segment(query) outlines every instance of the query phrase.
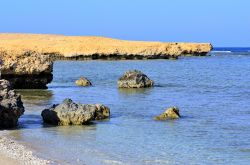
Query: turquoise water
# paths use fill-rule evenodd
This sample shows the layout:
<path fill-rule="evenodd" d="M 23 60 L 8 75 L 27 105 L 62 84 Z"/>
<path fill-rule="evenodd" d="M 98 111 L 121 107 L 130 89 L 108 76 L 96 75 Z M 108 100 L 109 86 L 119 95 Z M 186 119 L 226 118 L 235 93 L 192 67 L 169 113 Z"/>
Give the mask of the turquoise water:
<path fill-rule="evenodd" d="M 25 115 L 21 117 L 19 129 L 12 131 L 12 135 L 17 139 L 29 145 L 36 151 L 38 155 L 62 164 L 113 165 L 149 165 L 201 164 L 250 164 L 250 55 L 232 55 L 223 53 L 219 55 L 204 57 L 187 57 L 176 60 L 117 61 L 57 61 L 54 66 L 54 79 L 47 90 L 20 90 L 26 109 Z M 43 124 L 40 115 L 42 110 L 54 103 L 59 103 L 67 97 L 81 103 L 102 103 L 110 107 L 112 115 L 110 120 L 96 122 L 88 126 L 66 126 L 56 127 Z M 142 71 L 155 81 L 155 88 L 143 89 L 119 90 L 116 85 L 116 80 L 128 69 L 138 69 Z M 178 120 L 161 122 L 151 119 L 156 115 L 160 114 L 168 106 L 178 106 L 183 119 Z M 85 88 L 76 87 L 74 83 L 81 75 L 90 79 L 94 86 Z"/>

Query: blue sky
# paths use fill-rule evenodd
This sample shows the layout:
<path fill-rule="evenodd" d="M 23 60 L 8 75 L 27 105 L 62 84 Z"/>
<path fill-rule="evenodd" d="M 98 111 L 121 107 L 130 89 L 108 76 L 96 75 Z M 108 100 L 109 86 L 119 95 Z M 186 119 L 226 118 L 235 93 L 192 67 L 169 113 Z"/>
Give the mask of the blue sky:
<path fill-rule="evenodd" d="M 104 36 L 122 39 L 135 40 L 174 41 L 173 42 L 181 41 L 186 42 L 210 42 L 215 46 L 250 46 L 250 0 L 174 0 L 170 1 L 166 0 L 0 0 L 0 32 L 40 33 L 53 34 Z"/>

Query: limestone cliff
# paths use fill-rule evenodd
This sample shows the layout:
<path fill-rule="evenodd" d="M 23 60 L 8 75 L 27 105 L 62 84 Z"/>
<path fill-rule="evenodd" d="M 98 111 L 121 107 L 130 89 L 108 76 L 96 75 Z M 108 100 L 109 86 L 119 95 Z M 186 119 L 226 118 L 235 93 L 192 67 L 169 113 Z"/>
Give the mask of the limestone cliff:
<path fill-rule="evenodd" d="M 52 80 L 52 70 L 53 60 L 62 59 L 66 60 L 71 59 L 81 60 L 88 59 L 156 59 L 163 58 L 161 59 L 177 58 L 181 55 L 189 54 L 194 55 L 206 55 L 212 48 L 211 43 L 172 43 L 154 42 L 132 41 L 119 40 L 115 39 L 100 37 L 74 36 L 52 35 L 28 34 L 14 34 L 2 33 L 0 36 L 0 57 L 4 62 L 2 73 L 3 77 L 11 81 L 15 88 L 41 88 L 43 87 Z"/>

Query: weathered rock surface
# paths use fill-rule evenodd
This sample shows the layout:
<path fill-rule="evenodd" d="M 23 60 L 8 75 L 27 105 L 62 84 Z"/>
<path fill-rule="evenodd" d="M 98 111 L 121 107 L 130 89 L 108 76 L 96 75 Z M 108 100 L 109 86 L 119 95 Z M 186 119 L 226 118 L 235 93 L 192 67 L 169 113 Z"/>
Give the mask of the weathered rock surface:
<path fill-rule="evenodd" d="M 119 78 L 118 83 L 118 87 L 121 88 L 141 88 L 152 87 L 154 84 L 154 82 L 148 78 L 145 74 L 140 71 L 136 70 L 132 70 L 125 72 L 125 74 L 121 77 Z"/>
<path fill-rule="evenodd" d="M 2 52 L 2 54 L 0 51 L 0 57 L 4 60 L 2 68 L 2 78 L 9 80 L 14 88 L 27 88 L 31 89 L 36 88 L 47 88 L 46 85 L 52 81 L 53 75 L 52 77 L 53 64 L 51 60 L 50 61 L 49 56 L 44 55 L 40 55 L 34 52 L 26 52 L 22 55 L 18 56 L 13 55 L 13 56 L 8 55 Z"/>
<path fill-rule="evenodd" d="M 24 112 L 24 108 L 23 104 L 21 100 L 21 96 L 15 92 L 12 88 L 10 83 L 6 80 L 1 79 L 0 82 L 0 127 L 3 128 L 9 128 L 14 127 L 17 125 L 18 119 Z"/>
<path fill-rule="evenodd" d="M 76 85 L 81 86 L 90 86 L 93 84 L 89 81 L 91 80 L 88 80 L 88 79 L 84 77 L 80 77 L 80 79 L 76 80 L 75 84 L 76 82 Z"/>
<path fill-rule="evenodd" d="M 157 120 L 164 120 L 173 119 L 177 119 L 181 117 L 179 113 L 179 108 L 175 107 L 171 107 L 164 111 L 161 115 L 155 117 L 154 119 Z"/>
<path fill-rule="evenodd" d="M 65 99 L 61 104 L 53 105 L 51 108 L 43 110 L 41 115 L 42 115 L 44 122 L 47 123 L 55 125 L 81 125 L 86 124 L 93 120 L 97 120 L 106 119 L 110 117 L 110 112 L 109 108 L 103 105 L 99 104 L 79 104 L 75 103 L 70 99 Z"/>
<path fill-rule="evenodd" d="M 94 120 L 101 120 L 110 118 L 110 109 L 107 107 L 101 104 L 95 104 L 95 109 L 96 107 L 95 113 Z"/>
<path fill-rule="evenodd" d="M 181 55 L 189 54 L 194 55 L 205 55 L 212 49 L 212 45 L 209 43 L 175 43 L 153 42 L 131 41 L 120 40 L 108 38 L 100 37 L 67 36 L 59 35 L 20 34 L 16 34 L 0 33 L 0 57 L 4 62 L 2 73 L 3 78 L 9 79 L 15 88 L 46 88 L 46 84 L 52 81 L 52 74 L 53 60 L 74 60 L 97 59 L 160 59 L 168 59 L 172 58 L 176 59 Z"/>

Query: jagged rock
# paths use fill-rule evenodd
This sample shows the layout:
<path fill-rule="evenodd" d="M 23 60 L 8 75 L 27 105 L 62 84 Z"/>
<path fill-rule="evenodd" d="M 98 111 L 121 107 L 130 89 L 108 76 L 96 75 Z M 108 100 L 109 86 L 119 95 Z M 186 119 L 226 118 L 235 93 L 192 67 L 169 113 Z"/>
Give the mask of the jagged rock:
<path fill-rule="evenodd" d="M 164 111 L 161 115 L 155 117 L 154 119 L 157 120 L 162 120 L 175 119 L 179 119 L 181 117 L 179 113 L 179 108 L 175 107 L 171 107 Z"/>
<path fill-rule="evenodd" d="M 80 125 L 87 124 L 91 121 L 93 120 L 97 120 L 109 118 L 110 114 L 110 112 L 109 108 L 103 105 L 97 104 L 79 104 L 75 103 L 70 99 L 65 99 L 61 104 L 57 104 L 52 106 L 51 108 L 43 110 L 41 114 L 44 122 L 47 123 L 55 125 Z"/>
<path fill-rule="evenodd" d="M 125 74 L 123 76 L 119 78 L 118 83 L 118 87 L 121 88 L 139 88 L 152 87 L 154 84 L 154 82 L 148 78 L 145 74 L 140 71 L 136 70 L 132 70 L 125 72 Z"/>
<path fill-rule="evenodd" d="M 95 104 L 96 109 L 95 111 L 95 115 L 94 119 L 97 120 L 101 120 L 106 119 L 110 117 L 110 109 L 107 107 L 101 104 Z"/>
<path fill-rule="evenodd" d="M 3 128 L 9 128 L 14 127 L 16 126 L 18 122 L 18 118 L 24 113 L 24 108 L 23 104 L 21 100 L 21 96 L 18 94 L 13 90 L 9 81 L 2 79 L 0 81 L 0 127 Z"/>
<path fill-rule="evenodd" d="M 76 85 L 81 86 L 90 86 L 93 84 L 89 81 L 91 80 L 88 80 L 88 79 L 84 77 L 80 77 L 80 79 L 76 80 L 75 84 L 76 82 Z"/>

